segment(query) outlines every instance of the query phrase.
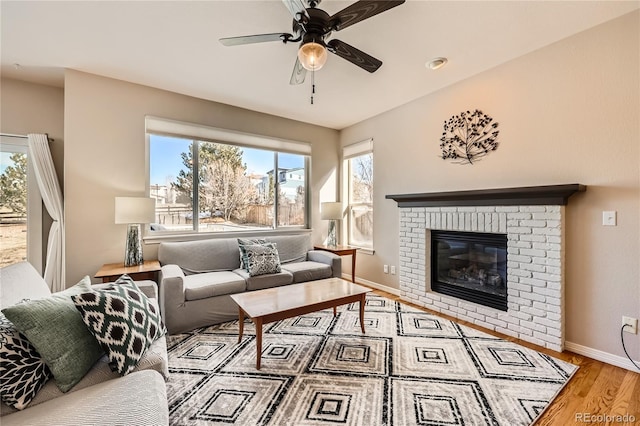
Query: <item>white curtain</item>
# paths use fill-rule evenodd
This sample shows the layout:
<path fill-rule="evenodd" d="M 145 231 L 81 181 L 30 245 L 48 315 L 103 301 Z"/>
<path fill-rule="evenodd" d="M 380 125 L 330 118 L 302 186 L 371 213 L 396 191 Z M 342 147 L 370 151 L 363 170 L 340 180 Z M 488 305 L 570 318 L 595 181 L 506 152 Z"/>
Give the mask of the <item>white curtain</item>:
<path fill-rule="evenodd" d="M 34 168 L 36 178 L 44 204 L 53 221 L 49 232 L 44 277 L 45 281 L 49 284 L 52 292 L 60 291 L 65 289 L 65 258 L 64 235 L 64 215 L 62 194 L 55 170 L 49 147 L 48 137 L 44 134 L 28 134 L 28 153 Z"/>

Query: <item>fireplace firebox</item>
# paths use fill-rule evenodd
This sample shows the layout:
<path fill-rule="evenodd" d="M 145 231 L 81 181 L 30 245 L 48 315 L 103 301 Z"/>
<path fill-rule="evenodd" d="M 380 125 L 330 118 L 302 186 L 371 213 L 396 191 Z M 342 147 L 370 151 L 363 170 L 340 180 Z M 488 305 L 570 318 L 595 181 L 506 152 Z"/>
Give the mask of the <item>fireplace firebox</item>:
<path fill-rule="evenodd" d="M 502 234 L 431 230 L 431 287 L 433 291 L 501 310 L 507 312 L 507 236 Z"/>

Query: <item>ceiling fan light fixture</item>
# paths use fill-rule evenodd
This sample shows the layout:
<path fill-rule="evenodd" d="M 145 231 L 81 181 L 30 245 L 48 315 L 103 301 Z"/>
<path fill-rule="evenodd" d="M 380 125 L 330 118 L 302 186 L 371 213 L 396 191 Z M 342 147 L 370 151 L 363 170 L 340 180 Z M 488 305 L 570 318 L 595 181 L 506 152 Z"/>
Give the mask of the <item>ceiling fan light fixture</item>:
<path fill-rule="evenodd" d="M 442 68 L 448 61 L 448 59 L 443 57 L 439 57 L 431 60 L 432 61 L 427 62 L 426 66 L 432 70 L 436 70 Z"/>
<path fill-rule="evenodd" d="M 328 57 L 326 47 L 323 42 L 322 44 L 313 41 L 303 44 L 298 51 L 298 58 L 302 66 L 309 71 L 316 71 L 322 68 L 326 62 Z"/>

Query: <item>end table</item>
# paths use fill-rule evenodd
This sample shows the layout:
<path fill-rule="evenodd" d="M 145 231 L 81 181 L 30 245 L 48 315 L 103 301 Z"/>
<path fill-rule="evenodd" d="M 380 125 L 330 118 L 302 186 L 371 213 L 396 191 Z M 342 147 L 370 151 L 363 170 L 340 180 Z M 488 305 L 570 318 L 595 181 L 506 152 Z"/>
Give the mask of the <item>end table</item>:
<path fill-rule="evenodd" d="M 341 246 L 339 245 L 334 247 L 322 245 L 315 245 L 314 248 L 316 250 L 322 250 L 330 252 L 340 256 L 345 256 L 352 255 L 352 264 L 351 273 L 352 277 L 351 281 L 355 284 L 355 276 L 356 256 L 356 252 L 358 248 L 349 246 Z"/>
<path fill-rule="evenodd" d="M 158 260 L 146 260 L 140 265 L 125 267 L 123 263 L 104 264 L 94 276 L 96 278 L 101 278 L 103 283 L 114 281 L 122 275 L 127 274 L 134 280 L 151 280 L 157 283 L 157 273 L 162 269 Z"/>

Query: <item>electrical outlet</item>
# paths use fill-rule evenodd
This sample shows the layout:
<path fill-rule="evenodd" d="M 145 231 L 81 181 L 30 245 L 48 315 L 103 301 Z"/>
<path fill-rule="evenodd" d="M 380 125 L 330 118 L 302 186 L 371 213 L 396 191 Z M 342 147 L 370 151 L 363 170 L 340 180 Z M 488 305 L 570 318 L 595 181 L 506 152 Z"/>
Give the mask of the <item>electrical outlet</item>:
<path fill-rule="evenodd" d="M 638 320 L 639 319 L 635 318 L 623 316 L 622 319 L 622 326 L 627 325 L 629 326 L 624 328 L 624 331 L 633 334 L 637 334 Z"/>
<path fill-rule="evenodd" d="M 389 266 L 387 265 L 383 265 L 383 272 L 386 274 L 390 273 L 389 272 Z"/>
<path fill-rule="evenodd" d="M 390 268 L 392 276 L 393 275 L 397 274 L 396 273 L 396 268 L 395 266 L 391 266 Z"/>

